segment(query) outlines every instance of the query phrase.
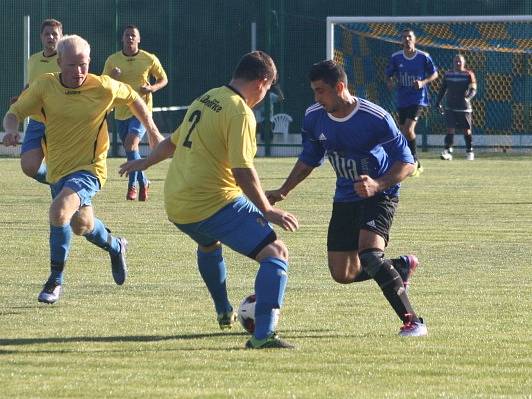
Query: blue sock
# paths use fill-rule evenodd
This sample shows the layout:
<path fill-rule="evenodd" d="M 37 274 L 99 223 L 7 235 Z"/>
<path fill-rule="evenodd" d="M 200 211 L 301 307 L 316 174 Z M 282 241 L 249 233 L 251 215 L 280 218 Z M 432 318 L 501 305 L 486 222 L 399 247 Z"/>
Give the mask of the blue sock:
<path fill-rule="evenodd" d="M 135 186 L 138 179 L 138 173 L 137 171 L 134 171 L 130 172 L 128 176 L 129 176 L 128 187 L 130 187 Z M 126 151 L 126 156 L 128 161 L 133 160 L 140 159 L 141 157 L 138 151 Z"/>
<path fill-rule="evenodd" d="M 254 334 L 255 338 L 260 339 L 266 338 L 275 332 L 279 309 L 280 309 L 284 301 L 284 295 L 288 278 L 287 273 L 288 267 L 288 263 L 278 258 L 269 257 L 260 262 L 259 270 L 256 277 L 255 284 L 256 303 L 255 312 L 255 330 Z"/>
<path fill-rule="evenodd" d="M 109 230 L 107 230 L 105 226 L 101 220 L 94 218 L 94 229 L 90 232 L 84 236 L 88 241 L 105 250 L 115 255 L 119 253 L 121 248 L 119 240 L 111 235 Z"/>
<path fill-rule="evenodd" d="M 222 248 L 220 247 L 214 251 L 208 252 L 197 251 L 197 260 L 199 271 L 210 293 L 214 303 L 217 314 L 228 312 L 233 309 L 229 302 L 227 293 L 226 282 L 227 276 L 225 263 L 222 254 Z"/>
<path fill-rule="evenodd" d="M 55 280 L 57 283 L 62 284 L 63 278 L 63 269 L 69 252 L 72 235 L 72 231 L 69 223 L 62 226 L 56 226 L 50 225 L 50 234 L 49 238 L 50 248 L 51 272 L 50 280 Z"/>
<path fill-rule="evenodd" d="M 38 170 L 33 178 L 37 181 L 44 184 L 49 184 L 46 179 L 47 170 L 47 166 L 43 161 L 40 166 Z"/>

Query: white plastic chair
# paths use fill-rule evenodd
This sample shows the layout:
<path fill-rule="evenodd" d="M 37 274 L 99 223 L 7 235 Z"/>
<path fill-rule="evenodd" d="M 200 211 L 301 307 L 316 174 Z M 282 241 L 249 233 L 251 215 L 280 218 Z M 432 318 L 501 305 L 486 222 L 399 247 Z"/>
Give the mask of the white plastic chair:
<path fill-rule="evenodd" d="M 287 114 L 283 113 L 278 113 L 280 114 L 276 114 L 271 117 L 271 121 L 273 125 L 272 129 L 273 133 L 277 133 L 281 134 L 288 135 L 289 131 L 289 126 L 290 124 L 293 120 L 291 116 Z"/>

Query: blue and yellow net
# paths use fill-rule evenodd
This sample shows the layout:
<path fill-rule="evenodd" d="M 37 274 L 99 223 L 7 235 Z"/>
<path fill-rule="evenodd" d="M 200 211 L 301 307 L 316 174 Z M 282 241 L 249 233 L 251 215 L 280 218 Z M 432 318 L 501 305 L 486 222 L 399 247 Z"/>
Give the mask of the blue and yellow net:
<path fill-rule="evenodd" d="M 515 147 L 532 147 L 532 22 L 456 22 L 450 21 L 445 23 L 358 23 L 336 24 L 334 35 L 334 58 L 345 66 L 351 91 L 376 103 L 391 111 L 395 110 L 394 97 L 386 88 L 385 68 L 392 53 L 401 49 L 400 36 L 403 28 L 412 28 L 417 37 L 417 46 L 431 55 L 439 70 L 440 77 L 430 85 L 431 99 L 435 100 L 444 72 L 452 67 L 453 56 L 460 52 L 466 58 L 466 68 L 474 70 L 478 83 L 478 93 L 473 102 L 473 121 L 476 146 Z M 445 134 L 444 120 L 433 107 L 427 111 L 426 120 L 419 128 L 429 135 Z M 441 145 L 440 138 L 432 144 L 429 137 L 428 144 Z"/>

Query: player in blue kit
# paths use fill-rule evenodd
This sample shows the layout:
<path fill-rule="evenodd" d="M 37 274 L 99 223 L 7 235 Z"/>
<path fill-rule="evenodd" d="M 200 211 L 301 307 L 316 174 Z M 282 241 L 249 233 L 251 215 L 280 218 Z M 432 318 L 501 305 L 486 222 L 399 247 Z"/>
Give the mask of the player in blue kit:
<path fill-rule="evenodd" d="M 384 255 L 394 214 L 398 204 L 399 183 L 411 174 L 414 169 L 414 159 L 403 136 L 398 129 L 390 114 L 378 106 L 366 100 L 352 96 L 347 89 L 347 78 L 343 67 L 333 61 L 328 60 L 313 65 L 309 75 L 316 102 L 306 110 L 302 129 L 303 149 L 289 176 L 279 189 L 266 192 L 272 205 L 283 199 L 317 167 L 321 165 L 326 155 L 337 175 L 332 215 L 329 225 L 327 244 L 329 269 L 332 277 L 336 282 L 346 284 L 373 279 L 377 282 L 386 298 L 403 323 L 400 336 L 422 336 L 427 334 L 427 327 L 414 311 L 407 296 L 408 280 L 419 262 L 413 254 L 395 259 L 386 259 Z"/>
<path fill-rule="evenodd" d="M 415 128 L 420 116 L 425 108 L 429 105 L 429 94 L 427 85 L 438 77 L 437 69 L 432 59 L 428 53 L 419 50 L 415 48 L 416 38 L 414 32 L 410 29 L 404 29 L 402 32 L 402 40 L 403 50 L 393 53 L 386 69 L 387 83 L 390 90 L 394 87 L 394 78 L 397 91 L 397 107 L 399 115 L 399 126 L 401 131 L 408 140 L 408 145 L 416 162 L 416 167 L 411 176 L 419 176 L 423 171 L 416 152 L 416 139 Z"/>

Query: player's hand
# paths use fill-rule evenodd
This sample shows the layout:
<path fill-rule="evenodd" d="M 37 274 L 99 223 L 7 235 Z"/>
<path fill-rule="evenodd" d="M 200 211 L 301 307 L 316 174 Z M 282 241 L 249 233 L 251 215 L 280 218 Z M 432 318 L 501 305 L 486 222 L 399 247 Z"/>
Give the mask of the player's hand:
<path fill-rule="evenodd" d="M 140 171 L 144 170 L 148 167 L 146 158 L 141 158 L 143 159 L 138 159 L 129 161 L 120 165 L 119 171 L 119 175 L 122 176 L 128 176 L 130 172 L 136 171 Z"/>
<path fill-rule="evenodd" d="M 423 88 L 424 84 L 421 80 L 415 80 L 412 84 L 415 89 L 419 90 Z"/>
<path fill-rule="evenodd" d="M 9 105 L 11 105 L 15 103 L 18 99 L 19 96 L 14 96 L 10 98 L 9 101 Z"/>
<path fill-rule="evenodd" d="M 444 115 L 445 111 L 444 112 L 444 108 L 442 104 L 438 104 L 438 109 L 441 115 Z"/>
<path fill-rule="evenodd" d="M 267 198 L 271 205 L 275 205 L 276 203 L 281 201 L 285 199 L 285 195 L 281 194 L 280 188 L 276 190 L 269 190 L 265 192 L 265 194 Z"/>
<path fill-rule="evenodd" d="M 145 95 L 153 92 L 151 85 L 147 84 L 143 84 L 145 85 L 140 86 L 139 91 L 140 93 Z"/>
<path fill-rule="evenodd" d="M 6 132 L 4 135 L 3 140 L 3 144 L 6 146 L 14 146 L 18 145 L 20 138 L 20 134 L 17 132 Z"/>
<path fill-rule="evenodd" d="M 354 189 L 358 196 L 362 198 L 368 198 L 373 196 L 379 192 L 379 184 L 372 178 L 366 175 L 360 175 L 358 180 L 354 183 Z"/>
<path fill-rule="evenodd" d="M 111 72 L 110 75 L 112 79 L 118 80 L 120 77 L 122 73 L 121 69 L 118 67 L 114 67 Z"/>
<path fill-rule="evenodd" d="M 271 210 L 264 213 L 265 218 L 270 222 L 283 228 L 285 231 L 289 231 L 293 232 L 297 230 L 299 226 L 297 218 L 293 215 L 278 208 L 272 208 Z"/>

